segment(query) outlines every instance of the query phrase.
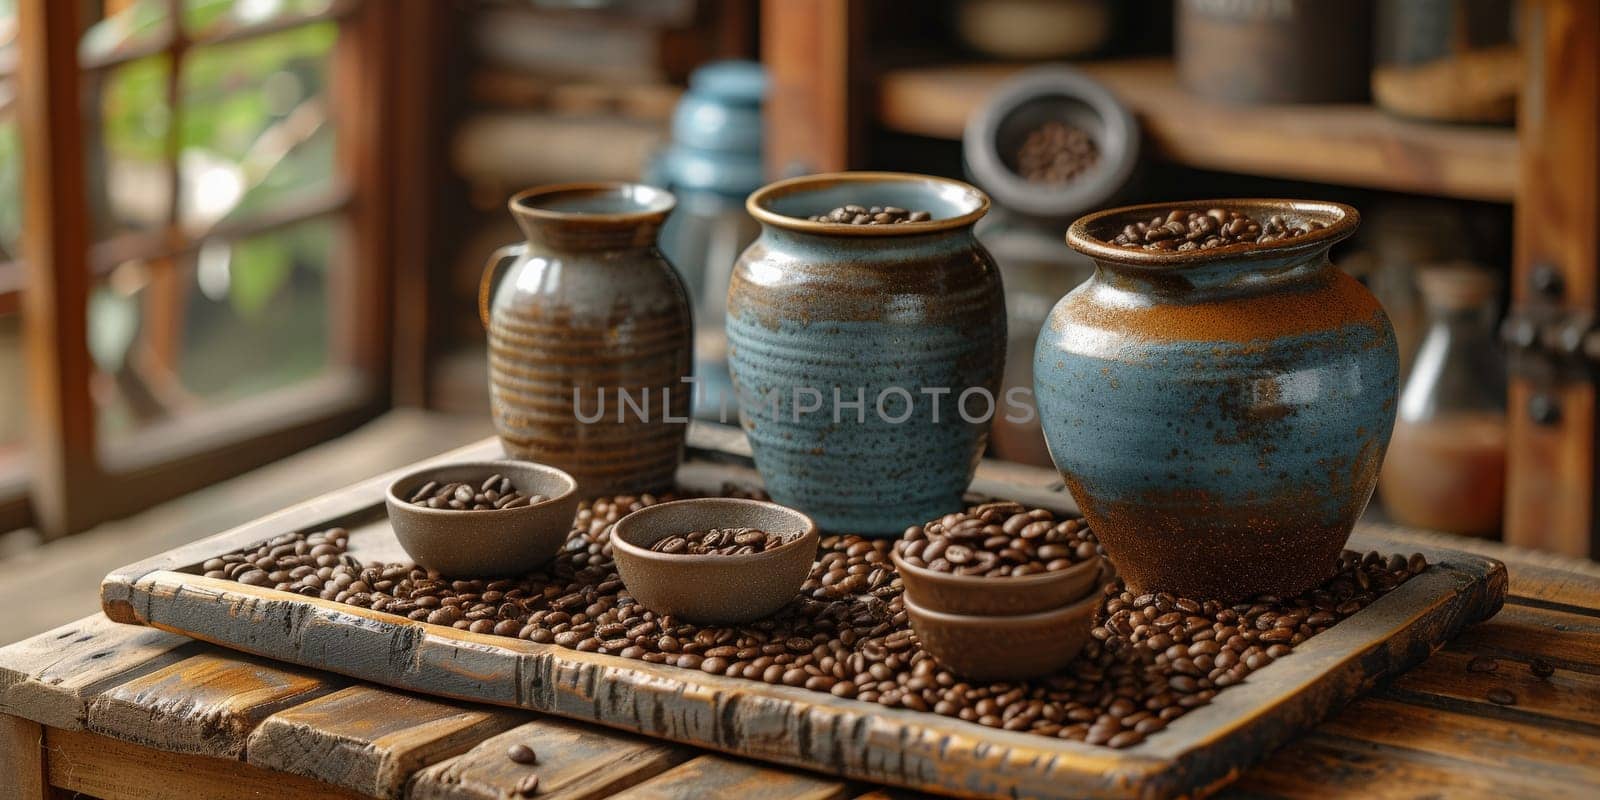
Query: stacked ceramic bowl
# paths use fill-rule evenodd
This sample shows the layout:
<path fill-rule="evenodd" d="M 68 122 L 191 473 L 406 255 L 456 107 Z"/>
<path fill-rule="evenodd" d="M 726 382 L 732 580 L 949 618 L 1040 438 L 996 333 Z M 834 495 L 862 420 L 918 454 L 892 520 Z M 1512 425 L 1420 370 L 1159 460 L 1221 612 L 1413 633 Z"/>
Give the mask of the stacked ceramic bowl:
<path fill-rule="evenodd" d="M 1097 545 L 1079 520 L 1058 520 L 1046 511 L 1026 509 L 1016 503 L 1000 502 L 977 506 L 907 530 L 890 554 L 904 587 L 903 604 L 924 648 L 944 666 L 970 679 L 1013 680 L 1049 675 L 1067 665 L 1087 643 L 1104 581 L 1102 559 Z"/>

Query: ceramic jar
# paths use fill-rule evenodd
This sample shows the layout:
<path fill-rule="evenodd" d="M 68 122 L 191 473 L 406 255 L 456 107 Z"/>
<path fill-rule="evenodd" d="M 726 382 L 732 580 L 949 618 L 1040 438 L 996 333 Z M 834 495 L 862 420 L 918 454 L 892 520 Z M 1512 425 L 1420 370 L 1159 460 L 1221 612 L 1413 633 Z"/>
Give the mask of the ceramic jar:
<path fill-rule="evenodd" d="M 584 496 L 669 488 L 681 460 L 692 386 L 683 380 L 691 373 L 691 311 L 685 288 L 676 271 L 656 247 L 657 235 L 676 202 L 670 193 L 653 187 L 626 183 L 582 183 L 533 188 L 511 197 L 509 208 L 527 240 L 500 249 L 490 259 L 480 287 L 480 314 L 489 334 L 489 381 L 493 421 L 508 455 L 561 468 L 575 477 Z"/>
<path fill-rule="evenodd" d="M 998 392 L 1006 335 L 1001 283 L 994 261 L 974 237 L 973 227 L 990 206 L 985 194 L 959 181 L 911 174 L 860 172 L 805 176 L 768 185 L 750 196 L 746 207 L 763 229 L 735 266 L 728 295 L 727 329 L 730 368 L 742 421 L 767 490 L 776 501 L 808 513 L 826 530 L 876 536 L 899 535 L 907 527 L 958 509 L 985 445 L 992 415 L 1006 411 Z M 931 212 L 929 221 L 884 225 L 856 225 L 810 221 L 806 218 L 849 204 L 892 206 Z"/>
<path fill-rule="evenodd" d="M 1352 233 L 1360 220 L 1355 210 L 1342 204 L 1277 200 L 1228 200 L 1137 206 L 1083 216 L 1069 228 L 1068 244 L 1096 260 L 1095 275 L 1056 304 L 1034 351 L 1036 399 L 1052 458 L 1109 557 L 1132 590 L 1232 601 L 1260 593 L 1290 595 L 1332 575 L 1339 552 L 1372 493 L 1396 414 L 1397 356 L 1393 330 L 1379 303 L 1363 286 L 1328 262 L 1329 247 Z M 1173 210 L 1201 211 L 1217 207 L 1239 211 L 1259 220 L 1281 213 L 1290 222 L 1323 225 L 1304 236 L 1271 243 L 1178 252 L 1123 248 L 1108 242 L 1127 224 Z"/>

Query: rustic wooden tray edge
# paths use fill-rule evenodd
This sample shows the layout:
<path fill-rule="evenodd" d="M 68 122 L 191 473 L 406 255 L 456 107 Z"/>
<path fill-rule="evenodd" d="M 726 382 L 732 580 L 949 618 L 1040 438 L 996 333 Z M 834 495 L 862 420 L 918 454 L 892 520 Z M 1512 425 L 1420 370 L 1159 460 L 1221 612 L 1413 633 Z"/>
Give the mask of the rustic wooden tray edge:
<path fill-rule="evenodd" d="M 181 572 L 206 558 L 288 531 L 321 527 L 370 514 L 395 472 L 111 573 L 101 589 L 106 612 L 115 620 L 163 628 L 255 654 L 421 692 L 550 712 L 721 751 L 930 791 L 990 796 L 1167 796 L 1219 785 L 1372 684 L 1419 661 L 1463 627 L 1498 611 L 1506 585 L 1504 567 L 1491 559 L 1455 551 L 1422 549 L 1434 567 L 1225 693 L 1141 745 L 1122 751 L 991 729 L 971 723 L 793 689 L 429 625 L 348 606 Z M 754 479 L 754 472 L 738 465 L 743 454 L 724 447 L 711 453 L 725 462 L 708 474 Z M 429 463 L 496 455 L 499 447 L 490 440 L 447 453 Z M 1027 489 L 1027 502 L 1069 510 L 1065 495 Z M 1358 531 L 1352 546 L 1410 550 L 1383 537 Z"/>

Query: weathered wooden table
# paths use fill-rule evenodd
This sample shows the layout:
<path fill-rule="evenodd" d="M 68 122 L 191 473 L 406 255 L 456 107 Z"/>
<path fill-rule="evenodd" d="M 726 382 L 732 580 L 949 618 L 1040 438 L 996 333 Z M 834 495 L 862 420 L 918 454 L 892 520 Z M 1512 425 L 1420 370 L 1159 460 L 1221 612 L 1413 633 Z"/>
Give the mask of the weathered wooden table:
<path fill-rule="evenodd" d="M 119 625 L 96 616 L 0 649 L 0 800 L 75 792 L 103 798 L 311 797 L 512 798 L 536 774 L 539 797 L 824 798 L 910 796 L 827 776 L 768 766 L 536 714 L 414 695 L 325 673 L 279 664 L 153 629 Z M 1424 663 L 1283 748 L 1223 791 L 1236 796 L 1529 797 L 1600 797 L 1600 569 L 1593 564 L 1516 551 L 1496 545 L 1391 529 L 1384 533 L 1400 541 L 1473 550 L 1507 562 L 1511 594 L 1499 616 L 1464 633 Z M 1055 489 L 1033 476 L 986 464 L 979 481 L 1033 482 L 1041 492 Z M 537 766 L 520 766 L 506 757 L 507 747 L 521 741 L 539 753 Z M 1499 689 L 1512 693 L 1514 704 L 1501 706 L 1488 698 Z M 1535 660 L 1551 674 L 1533 674 Z"/>

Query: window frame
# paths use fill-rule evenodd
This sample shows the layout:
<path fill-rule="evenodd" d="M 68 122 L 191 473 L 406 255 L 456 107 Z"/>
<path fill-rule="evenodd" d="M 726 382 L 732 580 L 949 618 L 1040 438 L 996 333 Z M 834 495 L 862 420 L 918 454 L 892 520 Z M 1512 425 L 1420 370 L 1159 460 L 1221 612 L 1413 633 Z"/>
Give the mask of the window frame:
<path fill-rule="evenodd" d="M 431 204 L 404 197 L 403 188 L 426 192 L 418 183 L 439 123 L 432 103 L 438 83 L 426 70 L 442 62 L 445 4 L 424 0 L 334 0 L 325 12 L 217 28 L 186 39 L 178 0 L 168 0 L 170 20 L 163 39 L 85 62 L 78 55 L 83 26 L 79 2 L 18 0 L 17 120 L 24 150 L 23 199 L 27 206 L 20 259 L 10 271 L 0 264 L 0 307 L 20 307 L 28 383 L 29 435 L 26 465 L 0 465 L 0 532 L 32 524 L 47 540 L 73 533 L 271 461 L 344 432 L 390 406 L 396 305 L 409 327 L 426 318 L 426 260 Z M 94 367 L 88 351 L 87 302 L 94 279 L 128 258 L 177 259 L 197 246 L 198 238 L 172 228 L 127 234 L 94 244 L 89 231 L 81 95 L 83 75 L 162 52 L 171 53 L 173 82 L 177 82 L 184 48 L 255 38 L 327 19 L 340 26 L 332 57 L 330 106 L 339 109 L 336 161 L 344 177 L 334 191 L 303 198 L 231 225 L 207 230 L 205 237 L 234 240 L 337 214 L 345 220 L 347 255 L 330 274 L 329 303 L 336 311 L 328 372 L 312 380 L 237 402 L 160 421 L 110 443 L 99 440 L 90 383 Z M 401 372 L 419 375 L 425 331 L 407 330 Z M 402 81 L 423 81 L 422 91 L 402 92 Z"/>

